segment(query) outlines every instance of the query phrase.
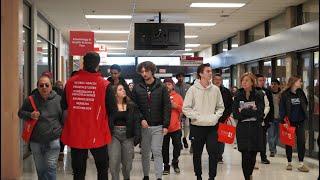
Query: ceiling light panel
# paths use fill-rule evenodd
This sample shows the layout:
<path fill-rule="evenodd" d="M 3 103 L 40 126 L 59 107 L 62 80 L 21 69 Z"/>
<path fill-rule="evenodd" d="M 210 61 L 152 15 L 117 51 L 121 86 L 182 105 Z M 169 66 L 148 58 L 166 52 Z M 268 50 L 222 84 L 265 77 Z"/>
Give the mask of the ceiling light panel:
<path fill-rule="evenodd" d="M 90 19 L 130 19 L 133 17 L 130 15 L 85 15 L 85 18 Z"/>
<path fill-rule="evenodd" d="M 189 39 L 198 38 L 198 35 L 186 35 L 185 38 Z"/>
<path fill-rule="evenodd" d="M 217 24 L 215 23 L 185 23 L 185 26 L 194 27 L 199 27 L 210 26 L 214 26 Z"/>
<path fill-rule="evenodd" d="M 184 46 L 190 48 L 195 47 L 199 47 L 201 45 L 199 44 L 187 44 Z"/>
<path fill-rule="evenodd" d="M 242 7 L 246 4 L 244 3 L 193 3 L 189 6 L 191 7 L 202 8 L 237 8 Z"/>

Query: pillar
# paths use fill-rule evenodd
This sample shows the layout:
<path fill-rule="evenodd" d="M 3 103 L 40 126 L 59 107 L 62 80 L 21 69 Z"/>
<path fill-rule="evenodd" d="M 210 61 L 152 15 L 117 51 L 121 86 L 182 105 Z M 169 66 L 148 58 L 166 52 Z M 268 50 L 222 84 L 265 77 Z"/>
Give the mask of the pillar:
<path fill-rule="evenodd" d="M 22 34 L 23 10 L 22 8 L 23 4 L 22 0 L 2 0 L 1 3 L 1 145 L 1 179 L 13 179 L 11 180 L 19 179 L 21 175 L 21 171 L 20 144 L 20 134 L 19 119 L 17 115 L 19 104 L 19 61 L 21 60 L 22 46 Z"/>

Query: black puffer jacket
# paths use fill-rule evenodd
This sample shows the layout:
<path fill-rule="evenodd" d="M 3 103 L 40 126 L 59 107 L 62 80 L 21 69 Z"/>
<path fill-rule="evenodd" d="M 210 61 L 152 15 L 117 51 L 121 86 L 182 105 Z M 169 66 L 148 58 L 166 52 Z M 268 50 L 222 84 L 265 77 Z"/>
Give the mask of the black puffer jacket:
<path fill-rule="evenodd" d="M 171 112 L 171 104 L 169 96 L 167 89 L 163 83 L 158 79 L 155 79 L 155 80 L 154 84 L 150 90 L 151 91 L 150 98 L 148 100 L 147 85 L 143 82 L 141 82 L 135 85 L 132 92 L 132 96 L 134 101 L 138 106 L 141 113 L 141 120 L 145 119 L 148 123 L 150 127 L 151 126 L 163 125 L 164 128 L 168 128 L 170 122 Z"/>
<path fill-rule="evenodd" d="M 233 113 L 233 117 L 238 120 L 236 131 L 237 141 L 239 151 L 261 151 L 263 147 L 262 135 L 263 135 L 262 123 L 264 115 L 264 92 L 256 90 L 251 91 L 249 99 L 246 99 L 245 93 L 244 89 L 239 89 L 234 99 L 232 109 Z M 240 101 L 247 102 L 254 101 L 258 110 L 249 109 L 245 109 L 240 112 L 239 113 Z M 244 121 L 250 118 L 256 118 L 256 121 Z"/>
<path fill-rule="evenodd" d="M 225 122 L 232 112 L 232 107 L 233 99 L 230 91 L 228 91 L 230 90 L 222 86 L 220 88 L 220 92 L 221 92 L 224 104 L 225 109 L 222 116 L 219 118 L 219 122 Z"/>
<path fill-rule="evenodd" d="M 60 137 L 62 130 L 61 123 L 62 125 L 62 110 L 60 105 L 61 97 L 53 90 L 46 101 L 42 97 L 37 90 L 32 96 L 34 100 L 38 110 L 40 112 L 40 116 L 33 131 L 31 136 L 30 141 L 41 143 L 47 143 Z M 28 97 L 24 102 L 18 113 L 18 115 L 21 119 L 26 120 L 31 118 L 31 113 L 34 111 Z"/>

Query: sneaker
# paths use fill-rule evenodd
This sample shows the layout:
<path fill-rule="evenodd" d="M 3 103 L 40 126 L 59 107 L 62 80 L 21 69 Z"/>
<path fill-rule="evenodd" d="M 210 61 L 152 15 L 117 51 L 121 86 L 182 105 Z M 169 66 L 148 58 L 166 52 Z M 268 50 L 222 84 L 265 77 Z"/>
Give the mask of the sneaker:
<path fill-rule="evenodd" d="M 163 175 L 167 175 L 170 174 L 170 166 L 168 165 L 164 165 Z"/>
<path fill-rule="evenodd" d="M 270 152 L 270 157 L 275 157 L 275 153 L 274 152 Z"/>
<path fill-rule="evenodd" d="M 263 159 L 262 158 L 261 163 L 266 164 L 270 164 L 270 161 L 266 158 L 267 159 Z"/>
<path fill-rule="evenodd" d="M 64 154 L 62 153 L 60 153 L 58 159 L 58 161 L 63 161 L 64 158 Z"/>
<path fill-rule="evenodd" d="M 149 180 L 149 176 L 144 176 L 143 180 Z"/>
<path fill-rule="evenodd" d="M 236 144 L 233 148 L 233 149 L 237 149 L 237 148 Z"/>
<path fill-rule="evenodd" d="M 187 139 L 185 138 L 183 138 L 183 144 L 185 149 L 188 149 L 189 146 L 188 145 Z"/>
<path fill-rule="evenodd" d="M 173 168 L 176 174 L 177 172 L 179 174 L 180 173 L 180 169 L 178 165 L 178 163 L 172 163 Z"/>
<path fill-rule="evenodd" d="M 302 172 L 309 172 L 309 168 L 305 165 L 303 165 L 299 167 L 298 170 Z"/>
<path fill-rule="evenodd" d="M 291 164 L 288 164 L 286 168 L 286 170 L 287 170 L 291 171 L 293 168 Z"/>
<path fill-rule="evenodd" d="M 259 167 L 255 165 L 254 168 L 255 170 L 259 170 Z"/>

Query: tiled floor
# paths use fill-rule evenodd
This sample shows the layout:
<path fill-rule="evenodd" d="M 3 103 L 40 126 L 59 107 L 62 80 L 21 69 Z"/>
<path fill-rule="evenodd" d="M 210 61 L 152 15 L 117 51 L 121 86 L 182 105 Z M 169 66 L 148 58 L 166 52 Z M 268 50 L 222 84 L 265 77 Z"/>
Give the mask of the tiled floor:
<path fill-rule="evenodd" d="M 254 170 L 253 179 L 258 180 L 315 180 L 318 178 L 319 170 L 319 165 L 317 160 L 306 158 L 305 162 L 310 168 L 310 173 L 305 173 L 299 172 L 297 169 L 298 162 L 297 161 L 297 154 L 294 154 L 293 161 L 294 171 L 285 171 L 286 163 L 284 149 L 278 148 L 279 154 L 273 158 L 268 158 L 272 163 L 268 165 L 260 164 L 260 157 L 258 153 L 257 159 L 259 170 Z M 224 156 L 224 164 L 218 164 L 217 180 L 242 180 L 243 178 L 241 166 L 241 154 L 230 145 L 226 145 Z M 181 154 L 180 161 L 181 174 L 175 174 L 171 168 L 171 174 L 163 177 L 164 180 L 191 180 L 195 179 L 193 171 L 192 158 L 188 150 L 184 149 Z M 58 167 L 58 173 L 57 180 L 72 180 L 72 171 L 70 161 L 70 153 L 64 152 L 67 153 L 63 162 L 59 162 Z M 36 180 L 37 178 L 33 161 L 31 156 L 25 160 L 23 166 L 24 171 L 22 180 Z M 141 180 L 143 175 L 142 173 L 141 156 L 139 153 L 139 148 L 135 148 L 135 156 L 131 178 L 133 180 Z M 91 155 L 88 161 L 87 169 L 86 180 L 96 180 L 96 171 L 93 158 Z M 208 163 L 207 154 L 204 152 L 203 159 L 203 179 L 208 179 Z M 151 173 L 150 175 L 151 179 L 155 179 L 153 172 L 153 164 L 151 161 Z"/>

